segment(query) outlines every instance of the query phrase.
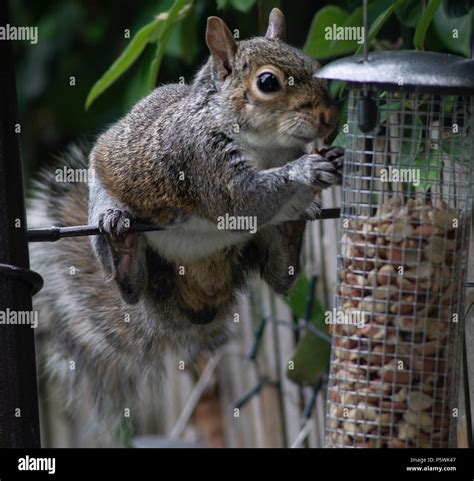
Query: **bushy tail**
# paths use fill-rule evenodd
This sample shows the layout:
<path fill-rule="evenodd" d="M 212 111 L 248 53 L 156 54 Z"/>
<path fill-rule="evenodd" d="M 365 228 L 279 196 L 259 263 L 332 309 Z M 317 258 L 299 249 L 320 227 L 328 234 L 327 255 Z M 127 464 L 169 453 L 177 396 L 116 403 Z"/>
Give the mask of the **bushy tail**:
<path fill-rule="evenodd" d="M 152 367 L 143 368 L 142 362 L 133 363 L 137 356 L 121 347 L 121 337 L 132 335 L 134 331 L 124 326 L 120 293 L 106 284 L 103 273 L 95 258 L 89 237 L 72 237 L 53 242 L 30 243 L 31 267 L 44 277 L 44 287 L 33 299 L 34 309 L 40 313 L 36 335 L 40 381 L 48 388 L 40 390 L 56 400 L 56 405 L 63 405 L 67 413 L 81 422 L 81 433 L 92 429 L 103 438 L 114 437 L 123 418 L 123 408 L 134 404 L 138 413 L 154 403 L 141 404 L 140 393 L 155 387 L 162 372 L 161 359 L 157 359 Z M 29 227 L 69 226 L 86 224 L 88 217 L 88 187 L 86 182 L 62 182 L 60 170 L 70 169 L 74 172 L 89 167 L 86 152 L 82 147 L 72 147 L 52 165 L 42 169 L 35 182 L 29 199 L 28 218 Z M 131 318 L 141 319 L 138 309 Z"/>
<path fill-rule="evenodd" d="M 85 147 L 74 144 L 61 156 L 56 158 L 52 164 L 42 168 L 33 182 L 33 186 L 28 199 L 27 222 L 30 228 L 57 226 L 79 225 L 87 223 L 88 197 L 88 184 L 82 180 L 86 178 L 88 171 L 88 157 Z"/>

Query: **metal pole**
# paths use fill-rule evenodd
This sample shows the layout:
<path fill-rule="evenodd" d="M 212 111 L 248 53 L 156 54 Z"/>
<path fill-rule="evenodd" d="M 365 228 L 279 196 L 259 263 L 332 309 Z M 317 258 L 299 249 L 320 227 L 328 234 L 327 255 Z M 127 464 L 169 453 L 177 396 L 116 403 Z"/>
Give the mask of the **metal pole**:
<path fill-rule="evenodd" d="M 26 231 L 22 169 L 19 148 L 18 134 L 15 130 L 17 122 L 15 77 L 11 43 L 2 39 L 0 43 L 0 144 L 0 312 L 4 321 L 7 313 L 30 312 L 32 308 L 32 287 L 40 278 L 29 270 L 29 261 Z M 21 325 L 9 324 L 2 322 L 0 326 L 0 447 L 32 448 L 40 446 L 40 439 L 35 356 L 33 329 L 27 324 Z M 0 26 L 8 25 L 8 9 L 6 0 L 1 0 L 0 5 Z"/>

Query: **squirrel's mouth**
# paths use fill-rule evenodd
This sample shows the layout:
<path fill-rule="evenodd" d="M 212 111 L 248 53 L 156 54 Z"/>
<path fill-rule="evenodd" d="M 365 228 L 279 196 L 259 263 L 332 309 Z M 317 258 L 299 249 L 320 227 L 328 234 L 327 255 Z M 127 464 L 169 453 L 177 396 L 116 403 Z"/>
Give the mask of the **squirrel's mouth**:
<path fill-rule="evenodd" d="M 319 138 L 326 138 L 335 129 L 336 125 L 335 119 L 323 116 L 321 116 L 317 119 L 313 117 L 305 116 L 307 117 L 300 118 L 289 128 L 284 129 L 284 125 L 281 126 L 282 133 L 287 142 L 305 144 L 310 143 Z"/>

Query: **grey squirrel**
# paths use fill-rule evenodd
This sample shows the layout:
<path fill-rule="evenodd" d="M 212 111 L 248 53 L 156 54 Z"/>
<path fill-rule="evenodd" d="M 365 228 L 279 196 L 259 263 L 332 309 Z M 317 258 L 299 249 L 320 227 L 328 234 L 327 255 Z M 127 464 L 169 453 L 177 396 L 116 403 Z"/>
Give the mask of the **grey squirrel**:
<path fill-rule="evenodd" d="M 266 36 L 237 42 L 221 18 L 209 17 L 205 38 L 211 54 L 190 85 L 161 85 L 98 138 L 89 156 L 76 147 L 60 161 L 72 168 L 92 168 L 94 175 L 91 184 L 57 184 L 52 174 L 44 171 L 38 183 L 30 215 L 39 226 L 89 224 L 99 225 L 106 234 L 89 238 L 75 238 L 31 247 L 32 266 L 45 277 L 45 287 L 34 301 L 42 319 L 48 318 L 53 338 L 47 360 L 50 367 L 69 387 L 70 401 L 78 398 L 86 385 L 99 412 L 124 408 L 124 399 L 139 395 L 140 385 L 159 383 L 165 352 L 174 352 L 185 360 L 216 349 L 226 341 L 231 331 L 234 301 L 251 273 L 258 273 L 276 293 L 286 294 L 298 275 L 300 253 L 306 221 L 319 218 L 320 202 L 314 191 L 340 183 L 342 167 L 342 148 L 327 149 L 323 155 L 308 153 L 308 145 L 317 138 L 324 138 L 335 128 L 338 113 L 326 83 L 313 77 L 319 63 L 284 42 L 285 20 L 281 10 L 272 10 Z M 218 229 L 221 218 L 256 219 L 257 231 Z M 133 220 L 162 224 L 167 230 L 142 234 L 127 232 Z"/>

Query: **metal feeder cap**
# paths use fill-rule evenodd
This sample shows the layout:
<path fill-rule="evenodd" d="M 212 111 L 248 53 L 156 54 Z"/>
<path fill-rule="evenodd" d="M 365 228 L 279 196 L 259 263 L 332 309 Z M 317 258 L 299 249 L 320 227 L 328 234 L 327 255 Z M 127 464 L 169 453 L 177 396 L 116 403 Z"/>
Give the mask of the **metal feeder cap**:
<path fill-rule="evenodd" d="M 330 63 L 318 70 L 314 77 L 323 79 L 347 81 L 352 84 L 357 83 L 374 84 L 383 89 L 411 90 L 437 93 L 456 94 L 474 94 L 474 61 L 455 55 L 432 52 L 425 52 L 402 50 L 395 51 L 378 51 L 370 52 L 366 62 L 361 55 L 342 58 Z"/>

